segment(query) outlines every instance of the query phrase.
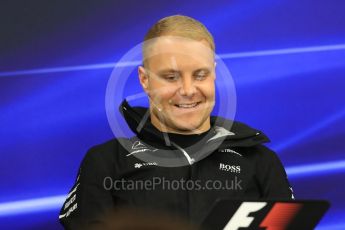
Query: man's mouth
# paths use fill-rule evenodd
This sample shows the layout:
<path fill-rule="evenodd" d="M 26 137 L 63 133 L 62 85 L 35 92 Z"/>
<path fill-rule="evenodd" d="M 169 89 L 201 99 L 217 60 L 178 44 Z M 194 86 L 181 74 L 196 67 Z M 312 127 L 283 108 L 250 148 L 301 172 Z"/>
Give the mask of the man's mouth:
<path fill-rule="evenodd" d="M 179 108 L 188 109 L 197 107 L 201 102 L 195 102 L 193 103 L 187 103 L 175 104 L 173 105 Z"/>

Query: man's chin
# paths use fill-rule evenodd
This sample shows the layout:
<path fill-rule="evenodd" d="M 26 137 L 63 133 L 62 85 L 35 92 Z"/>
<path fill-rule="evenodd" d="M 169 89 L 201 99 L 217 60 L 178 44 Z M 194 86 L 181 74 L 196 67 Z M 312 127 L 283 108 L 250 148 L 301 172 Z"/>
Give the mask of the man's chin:
<path fill-rule="evenodd" d="M 200 128 L 201 124 L 199 123 L 197 124 L 189 122 L 191 121 L 188 121 L 184 122 L 174 122 L 172 127 L 173 127 L 174 130 L 173 131 L 180 133 L 187 133 L 191 134 L 194 133 L 198 133 L 203 132 Z"/>

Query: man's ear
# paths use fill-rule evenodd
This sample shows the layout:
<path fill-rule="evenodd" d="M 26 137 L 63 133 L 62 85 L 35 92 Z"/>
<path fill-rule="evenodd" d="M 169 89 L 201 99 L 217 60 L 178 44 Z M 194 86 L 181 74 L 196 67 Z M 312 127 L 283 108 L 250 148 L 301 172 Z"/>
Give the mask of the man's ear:
<path fill-rule="evenodd" d="M 140 83 L 143 89 L 147 94 L 149 90 L 148 89 L 148 74 L 144 67 L 143 66 L 139 66 L 138 69 L 138 74 Z"/>

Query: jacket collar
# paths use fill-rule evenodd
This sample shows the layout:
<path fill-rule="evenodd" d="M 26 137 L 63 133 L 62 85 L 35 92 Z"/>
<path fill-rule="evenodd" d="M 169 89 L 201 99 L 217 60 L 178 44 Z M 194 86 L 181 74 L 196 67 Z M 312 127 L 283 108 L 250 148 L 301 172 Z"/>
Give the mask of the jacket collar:
<path fill-rule="evenodd" d="M 269 142 L 268 138 L 265 134 L 258 130 L 252 128 L 240 122 L 232 121 L 219 117 L 215 116 L 211 116 L 211 129 L 208 135 L 207 142 L 216 142 L 221 141 L 225 144 L 240 147 L 247 147 Z M 131 107 L 125 99 L 121 104 L 119 108 L 120 111 L 127 123 L 130 128 L 138 137 L 144 141 L 159 143 L 164 145 L 166 144 L 164 133 L 160 131 L 154 126 L 152 124 L 150 120 L 150 113 L 148 108 L 142 107 Z"/>

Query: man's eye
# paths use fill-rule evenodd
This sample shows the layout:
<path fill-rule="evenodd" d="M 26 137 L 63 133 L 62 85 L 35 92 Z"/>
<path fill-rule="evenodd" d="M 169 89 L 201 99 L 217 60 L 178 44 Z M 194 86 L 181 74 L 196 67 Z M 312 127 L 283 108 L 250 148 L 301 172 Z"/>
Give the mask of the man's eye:
<path fill-rule="evenodd" d="M 180 77 L 176 74 L 172 75 L 165 75 L 164 78 L 169 81 L 173 81 L 178 80 L 178 77 Z"/>
<path fill-rule="evenodd" d="M 204 73 L 199 73 L 195 75 L 195 78 L 198 80 L 202 80 L 206 78 L 207 77 L 207 73 L 206 73 L 202 72 Z"/>

